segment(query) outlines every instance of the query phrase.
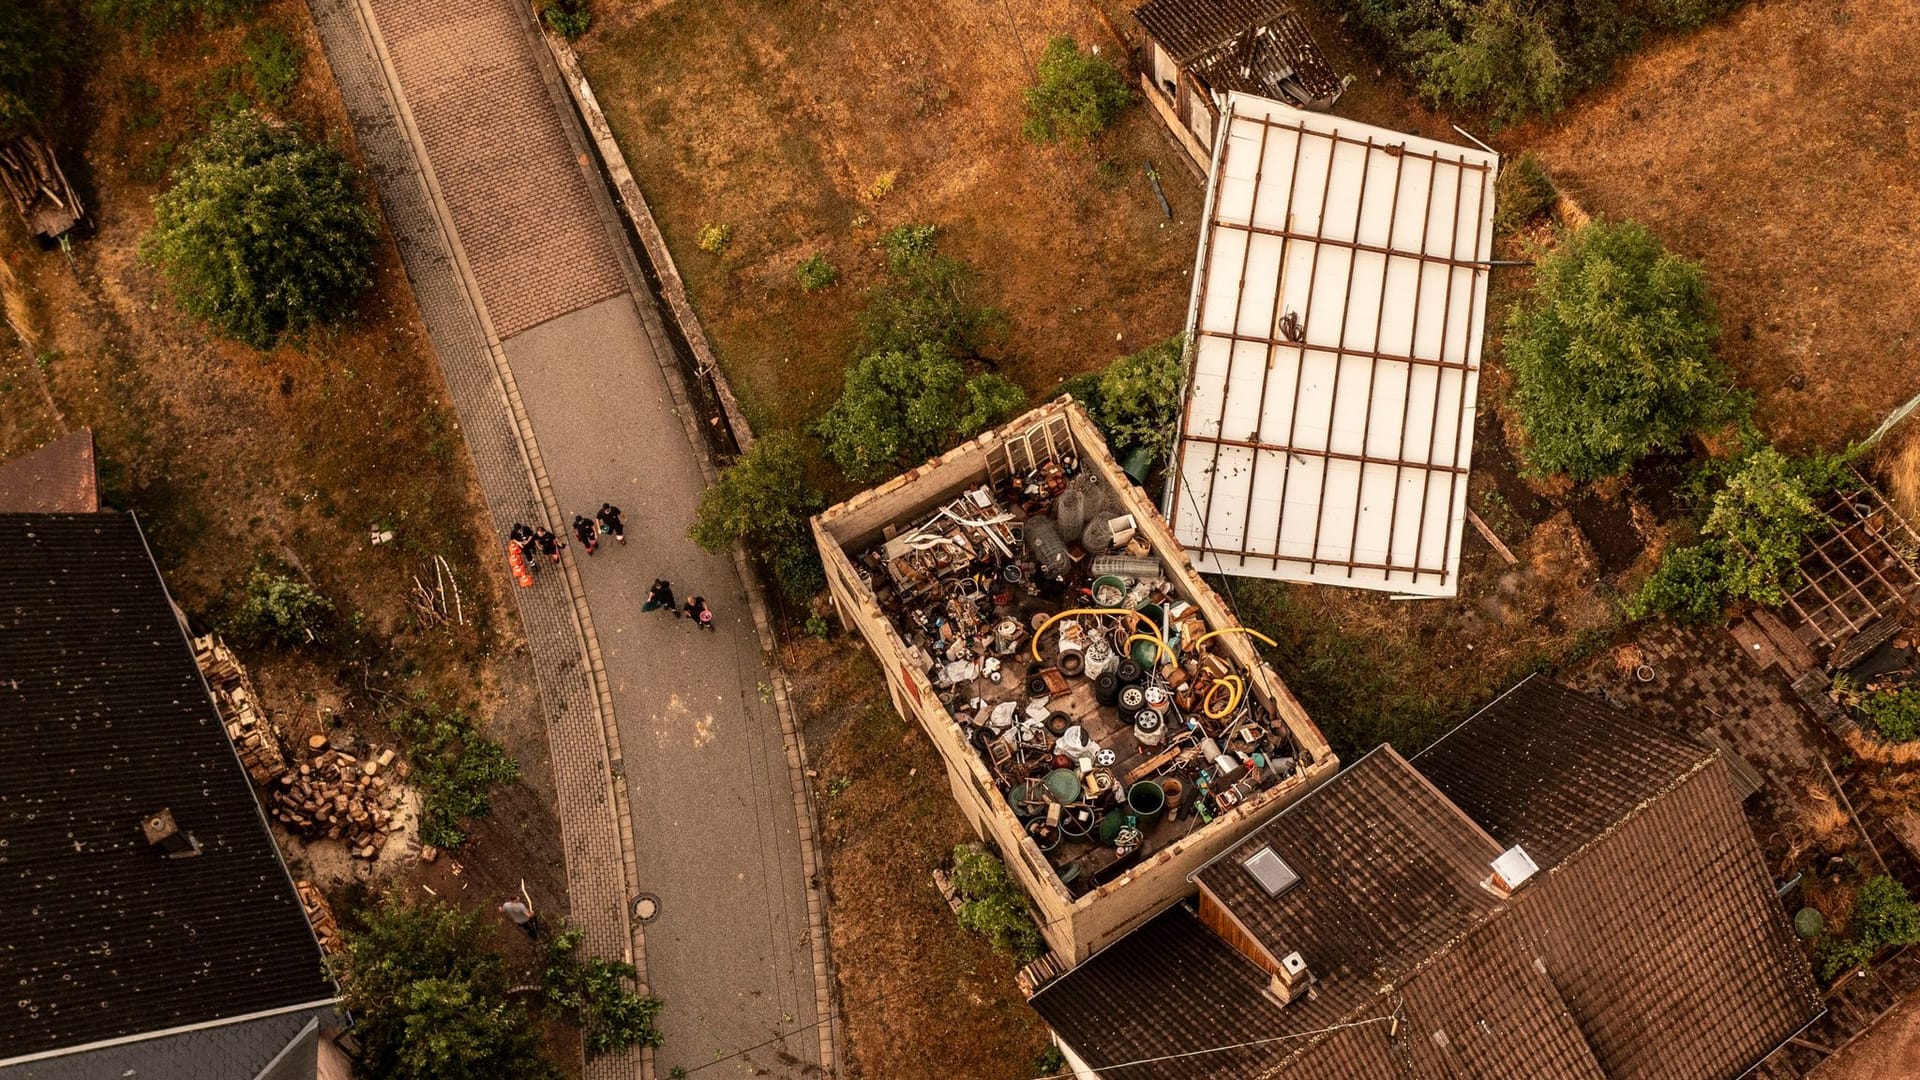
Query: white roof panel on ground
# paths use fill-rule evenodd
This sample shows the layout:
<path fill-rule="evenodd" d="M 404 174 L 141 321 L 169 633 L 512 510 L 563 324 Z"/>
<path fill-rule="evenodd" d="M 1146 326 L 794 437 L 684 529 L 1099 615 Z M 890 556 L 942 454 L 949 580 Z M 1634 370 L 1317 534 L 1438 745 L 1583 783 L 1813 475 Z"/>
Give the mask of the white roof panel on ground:
<path fill-rule="evenodd" d="M 1196 566 L 1209 571 L 1439 596 L 1456 594 L 1485 311 L 1498 155 L 1420 138 L 1239 94 L 1230 96 L 1211 179 L 1189 330 L 1190 365 L 1167 514 Z"/>

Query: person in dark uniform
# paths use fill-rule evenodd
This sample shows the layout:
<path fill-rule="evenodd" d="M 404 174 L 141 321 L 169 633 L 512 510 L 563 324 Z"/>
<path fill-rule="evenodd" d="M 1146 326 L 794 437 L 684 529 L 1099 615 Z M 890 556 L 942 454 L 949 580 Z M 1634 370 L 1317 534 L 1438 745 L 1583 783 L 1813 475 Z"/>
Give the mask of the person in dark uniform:
<path fill-rule="evenodd" d="M 603 503 L 596 516 L 604 531 L 614 536 L 619 543 L 625 545 L 624 526 L 621 509 L 609 503 Z"/>

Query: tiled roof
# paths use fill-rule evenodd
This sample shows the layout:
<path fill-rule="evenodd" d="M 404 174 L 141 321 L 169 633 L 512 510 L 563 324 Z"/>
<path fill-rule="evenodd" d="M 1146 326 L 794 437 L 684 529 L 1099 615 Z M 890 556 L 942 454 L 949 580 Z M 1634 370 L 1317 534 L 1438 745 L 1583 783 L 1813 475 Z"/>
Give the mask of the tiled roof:
<path fill-rule="evenodd" d="M 1541 868 L 1561 862 L 1647 800 L 1657 796 L 1714 754 L 1713 750 L 1671 730 L 1535 675 L 1518 685 L 1413 758 L 1413 764 L 1436 787 L 1505 846 L 1520 844 Z"/>
<path fill-rule="evenodd" d="M 43 513 L 92 513 L 99 509 L 96 478 L 94 445 L 90 429 L 83 429 L 57 439 L 36 450 L 0 463 L 0 512 Z"/>
<path fill-rule="evenodd" d="M 1390 746 L 1382 746 L 1276 817 L 1198 873 L 1195 878 L 1276 958 L 1298 950 L 1327 990 L 1291 1012 L 1339 1015 L 1350 1007 L 1352 993 L 1366 994 L 1377 983 L 1400 976 L 1499 904 L 1494 895 L 1479 886 L 1502 849 L 1431 787 Z M 1302 879 L 1298 885 L 1272 898 L 1241 863 L 1246 857 L 1268 846 Z"/>
<path fill-rule="evenodd" d="M 1297 1077 L 1522 1078 L 1529 1080 L 1605 1080 L 1605 1075 L 1534 949 L 1510 930 L 1511 918 L 1494 918 L 1480 931 L 1470 934 L 1364 1013 L 1346 1018 L 1345 1024 L 1275 1075 L 1290 1080 Z M 1396 1017 L 1399 1024 L 1359 1023 L 1372 1017 Z"/>
<path fill-rule="evenodd" d="M 1245 1077 L 1278 1055 L 1270 1048 L 1239 1048 L 1203 1054 L 1195 1053 L 1297 1029 L 1280 1004 L 1265 994 L 1266 974 L 1208 930 L 1186 908 L 1176 905 L 1040 990 L 1029 1003 L 1055 1030 L 1068 1033 L 1075 1050 L 1089 1065 L 1118 1080 Z M 1193 1054 L 1154 1064 L 1117 1069 L 1113 1066 L 1148 1058 Z"/>
<path fill-rule="evenodd" d="M 0 514 L 0 723 L 0 909 L 6 921 L 0 952 L 8 989 L 0 1008 L 0 1060 L 332 999 L 336 992 L 243 772 L 212 703 L 139 529 L 130 516 Z M 169 860 L 147 843 L 141 822 L 163 807 L 203 845 L 198 857 Z"/>
<path fill-rule="evenodd" d="M 1149 0 L 1132 13 L 1145 31 L 1179 64 L 1190 68 L 1215 92 L 1237 91 L 1267 96 L 1298 97 L 1301 104 L 1330 100 L 1340 94 L 1341 82 L 1288 0 Z M 1285 93 L 1287 79 L 1297 80 L 1299 94 Z"/>
<path fill-rule="evenodd" d="M 1544 872 L 1516 896 L 1512 909 L 1540 953 L 1608 1076 L 1621 1080 L 1691 1080 L 1738 1075 L 1818 1015 L 1821 1005 L 1808 966 L 1772 890 L 1758 845 L 1738 805 L 1725 765 L 1716 758 L 1624 821 L 1563 866 Z"/>
<path fill-rule="evenodd" d="M 1386 747 L 1369 754 L 1196 875 L 1248 934 L 1275 957 L 1298 949 L 1316 978 L 1314 995 L 1281 1007 L 1259 966 L 1185 912 L 1168 913 L 1043 989 L 1033 1005 L 1089 1065 L 1167 1059 L 1102 1074 L 1114 1077 L 1542 1078 L 1546 1080 L 1697 1080 L 1737 1076 L 1817 1015 L 1821 1006 L 1808 967 L 1785 921 L 1722 762 L 1714 753 L 1542 681 L 1530 681 L 1438 744 L 1497 752 L 1472 725 L 1490 721 L 1493 742 L 1511 738 L 1536 768 L 1525 785 L 1470 784 L 1499 840 L 1487 837 L 1414 769 Z M 1488 862 L 1515 838 L 1539 853 L 1564 851 L 1505 902 L 1481 889 Z M 1267 845 L 1299 875 L 1299 884 L 1271 898 L 1239 862 Z M 1603 765 L 1617 758 L 1647 775 L 1634 781 Z M 1542 805 L 1531 815 L 1497 801 L 1503 797 Z"/>

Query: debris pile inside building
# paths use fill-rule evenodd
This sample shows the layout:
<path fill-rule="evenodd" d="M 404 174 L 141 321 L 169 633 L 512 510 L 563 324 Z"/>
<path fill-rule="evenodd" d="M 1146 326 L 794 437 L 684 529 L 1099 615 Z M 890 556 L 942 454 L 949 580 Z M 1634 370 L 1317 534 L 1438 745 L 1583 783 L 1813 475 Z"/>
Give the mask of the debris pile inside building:
<path fill-rule="evenodd" d="M 1220 634 L 1256 633 L 1240 627 L 1210 627 L 1137 527 L 1125 503 L 1093 469 L 1081 469 L 1071 446 L 1034 459 L 1037 466 L 964 490 L 907 525 L 894 527 L 855 560 L 857 572 L 987 766 L 1011 809 L 1072 891 L 1080 894 L 1116 877 L 1155 847 L 1168 844 L 1294 773 L 1297 757 L 1284 724 L 1276 722 L 1227 651 L 1215 647 Z"/>

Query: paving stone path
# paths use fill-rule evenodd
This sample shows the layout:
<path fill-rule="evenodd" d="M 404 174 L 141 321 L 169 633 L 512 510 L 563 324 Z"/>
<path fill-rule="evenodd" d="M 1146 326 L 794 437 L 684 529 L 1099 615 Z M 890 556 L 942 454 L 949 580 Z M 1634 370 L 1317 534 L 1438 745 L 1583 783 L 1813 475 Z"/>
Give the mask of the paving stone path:
<path fill-rule="evenodd" d="M 818 932 L 820 906 L 798 748 L 782 731 L 783 682 L 764 662 L 761 611 L 731 559 L 706 555 L 684 539 L 706 473 L 666 337 L 559 84 L 523 10 L 512 0 L 307 0 L 462 424 L 496 529 L 543 520 L 564 536 L 570 518 L 609 498 L 627 511 L 629 545 L 586 558 L 576 550 L 529 589 L 515 589 L 548 726 L 573 916 L 595 954 L 632 957 L 666 1005 L 660 1051 L 590 1059 L 589 1077 L 629 1077 L 711 1066 L 765 1076 L 815 1076 L 832 1057 L 830 1029 L 818 1023 L 829 978 Z M 704 595 L 720 617 L 713 635 L 637 607 L 654 573 Z M 661 914 L 641 932 L 627 905 L 641 891 L 658 897 Z"/>

